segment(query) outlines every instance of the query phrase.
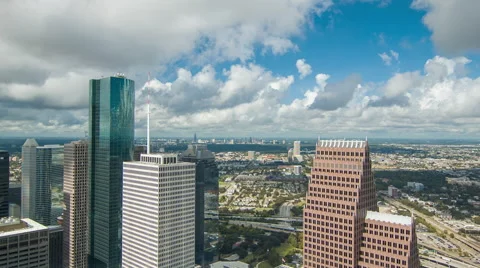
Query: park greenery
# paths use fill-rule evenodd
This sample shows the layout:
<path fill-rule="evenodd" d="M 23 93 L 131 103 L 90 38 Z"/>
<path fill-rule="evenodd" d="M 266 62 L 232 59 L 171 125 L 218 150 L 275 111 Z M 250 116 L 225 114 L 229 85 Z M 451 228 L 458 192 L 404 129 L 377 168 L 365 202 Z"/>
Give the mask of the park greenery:
<path fill-rule="evenodd" d="M 279 232 L 268 232 L 250 227 L 235 225 L 228 225 L 224 223 L 219 226 L 219 231 L 224 236 L 219 246 L 220 253 L 223 257 L 232 254 L 238 254 L 242 261 L 251 264 L 256 264 L 266 261 L 270 266 L 275 267 L 282 263 L 282 258 L 288 261 L 292 261 L 292 256 L 296 253 L 300 253 L 303 246 L 303 235 L 300 233 L 294 234 L 290 234 Z"/>

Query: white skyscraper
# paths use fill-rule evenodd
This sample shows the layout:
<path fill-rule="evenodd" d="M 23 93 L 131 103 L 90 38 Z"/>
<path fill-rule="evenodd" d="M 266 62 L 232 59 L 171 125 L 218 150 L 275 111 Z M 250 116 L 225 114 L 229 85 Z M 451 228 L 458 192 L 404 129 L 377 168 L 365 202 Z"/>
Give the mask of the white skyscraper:
<path fill-rule="evenodd" d="M 65 145 L 64 151 L 65 155 L 64 162 L 64 200 L 65 206 L 63 216 L 64 237 L 63 246 L 63 267 L 78 268 L 87 267 L 88 252 L 87 247 L 87 237 L 88 233 L 87 216 L 88 167 L 88 141 L 77 141 Z"/>
<path fill-rule="evenodd" d="M 140 160 L 136 162 L 123 162 L 123 200 L 122 223 L 122 268 L 145 267 L 160 267 L 165 268 L 194 267 L 195 261 L 195 163 L 178 162 L 177 155 L 171 154 L 142 154 Z"/>
<path fill-rule="evenodd" d="M 301 142 L 299 141 L 294 141 L 293 154 L 294 158 L 295 156 L 299 156 L 300 155 L 301 145 L 300 146 Z"/>

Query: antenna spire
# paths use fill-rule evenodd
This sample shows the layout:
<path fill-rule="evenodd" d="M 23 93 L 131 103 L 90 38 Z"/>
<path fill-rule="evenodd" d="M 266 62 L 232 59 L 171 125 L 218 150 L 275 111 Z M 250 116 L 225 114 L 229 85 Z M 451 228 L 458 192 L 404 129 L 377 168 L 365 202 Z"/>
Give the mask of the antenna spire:
<path fill-rule="evenodd" d="M 147 90 L 147 129 L 147 154 L 150 154 L 150 80 L 151 82 L 150 71 L 148 74 L 148 79 L 146 88 Z"/>

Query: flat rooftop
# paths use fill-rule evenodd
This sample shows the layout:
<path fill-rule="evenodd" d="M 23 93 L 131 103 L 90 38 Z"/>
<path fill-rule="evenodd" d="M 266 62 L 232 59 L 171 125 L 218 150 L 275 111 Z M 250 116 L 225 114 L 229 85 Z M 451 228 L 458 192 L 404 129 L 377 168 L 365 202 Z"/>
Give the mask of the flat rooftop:
<path fill-rule="evenodd" d="M 367 142 L 362 140 L 318 140 L 317 142 L 317 146 L 321 147 L 330 148 L 362 148 L 366 147 Z"/>
<path fill-rule="evenodd" d="M 32 220 L 27 218 L 22 219 L 11 217 L 0 218 L 0 237 L 13 235 L 20 234 L 33 231 L 47 230 L 47 227 Z"/>
<path fill-rule="evenodd" d="M 403 225 L 411 225 L 412 223 L 412 218 L 407 216 L 403 216 L 390 214 L 371 211 L 367 211 L 366 220 L 372 220 L 391 223 Z"/>

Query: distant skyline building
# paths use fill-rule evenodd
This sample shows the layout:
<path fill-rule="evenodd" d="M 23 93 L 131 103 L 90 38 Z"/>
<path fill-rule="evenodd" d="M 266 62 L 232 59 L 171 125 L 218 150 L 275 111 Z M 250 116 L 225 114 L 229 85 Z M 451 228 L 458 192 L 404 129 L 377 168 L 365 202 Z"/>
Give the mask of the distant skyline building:
<path fill-rule="evenodd" d="M 197 143 L 198 142 L 197 138 L 197 134 L 195 132 L 194 134 L 193 143 Z"/>
<path fill-rule="evenodd" d="M 22 193 L 21 212 L 22 218 L 29 218 L 37 222 L 46 226 L 52 224 L 51 215 L 52 204 L 51 199 L 51 190 L 52 182 L 56 182 L 63 181 L 63 151 L 64 149 L 62 145 L 51 145 L 39 146 L 35 139 L 27 139 L 22 148 Z"/>
<path fill-rule="evenodd" d="M 10 176 L 9 167 L 9 155 L 8 151 L 6 151 L 0 150 L 0 218 L 9 216 L 9 174 Z"/>
<path fill-rule="evenodd" d="M 123 200 L 122 233 L 123 237 L 122 244 L 122 268 L 153 267 L 163 268 L 168 267 L 194 267 L 195 259 L 195 164 L 191 163 L 179 162 L 176 154 L 146 154 L 141 156 L 141 161 L 123 162 Z"/>
<path fill-rule="evenodd" d="M 68 268 L 86 268 L 88 263 L 88 231 L 87 210 L 88 204 L 87 200 L 88 184 L 88 141 L 77 141 L 66 144 L 64 148 L 65 155 L 64 159 L 64 193 L 63 230 L 63 267 Z"/>
<path fill-rule="evenodd" d="M 361 268 L 374 267 L 415 268 L 420 267 L 416 243 L 415 228 L 411 217 L 386 214 L 378 212 L 375 187 L 367 141 L 335 140 L 319 140 L 316 147 L 316 154 L 314 160 L 306 198 L 306 205 L 304 211 L 304 268 L 325 267 Z"/>
<path fill-rule="evenodd" d="M 301 155 L 301 141 L 294 141 L 293 144 L 294 148 L 293 146 L 293 156 L 295 157 Z"/>
<path fill-rule="evenodd" d="M 134 139 L 135 86 L 133 81 L 119 74 L 118 76 L 90 80 L 89 121 L 89 208 L 88 212 L 89 226 L 89 267 L 96 268 L 116 268 L 121 266 L 121 226 L 122 204 L 122 181 L 123 161 L 133 161 Z"/>
<path fill-rule="evenodd" d="M 219 173 L 217 165 L 215 161 L 215 155 L 207 149 L 207 145 L 203 144 L 189 144 L 187 150 L 180 155 L 180 161 L 195 163 L 196 168 L 195 183 L 195 245 L 195 263 L 204 267 L 208 267 L 208 264 L 212 263 L 218 260 L 218 251 L 216 247 L 219 239 L 218 221 L 219 197 Z"/>
<path fill-rule="evenodd" d="M 49 228 L 38 223 L 30 219 L 21 219 L 9 217 L 0 219 L 0 267 L 14 267 L 49 268 Z"/>

